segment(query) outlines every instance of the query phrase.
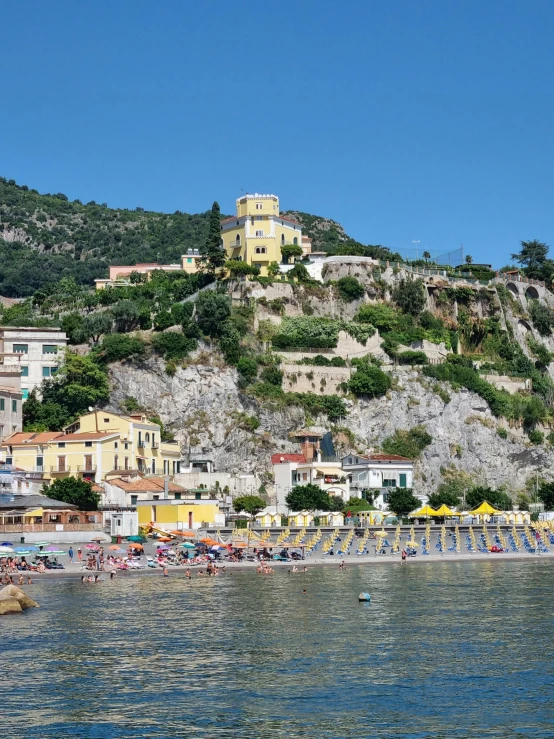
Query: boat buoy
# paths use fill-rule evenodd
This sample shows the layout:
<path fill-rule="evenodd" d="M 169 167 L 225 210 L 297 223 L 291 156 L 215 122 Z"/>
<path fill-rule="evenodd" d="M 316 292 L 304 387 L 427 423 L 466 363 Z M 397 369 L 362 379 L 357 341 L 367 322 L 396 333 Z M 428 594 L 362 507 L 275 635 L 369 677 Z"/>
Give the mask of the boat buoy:
<path fill-rule="evenodd" d="M 359 594 L 359 602 L 369 602 L 371 601 L 371 597 L 369 593 L 363 592 Z"/>

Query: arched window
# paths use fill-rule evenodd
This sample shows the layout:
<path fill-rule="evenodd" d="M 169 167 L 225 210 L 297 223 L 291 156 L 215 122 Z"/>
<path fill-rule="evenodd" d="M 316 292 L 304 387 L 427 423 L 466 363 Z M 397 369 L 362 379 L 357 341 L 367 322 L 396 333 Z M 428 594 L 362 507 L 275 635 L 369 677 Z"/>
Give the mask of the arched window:
<path fill-rule="evenodd" d="M 237 233 L 236 237 L 236 241 L 235 239 L 237 245 L 240 245 L 241 241 L 240 234 Z"/>
<path fill-rule="evenodd" d="M 145 440 L 147 444 L 148 443 L 150 442 L 150 436 L 149 432 L 146 432 L 145 436 Z"/>
<path fill-rule="evenodd" d="M 281 236 L 281 245 L 284 245 L 285 243 L 285 237 L 283 233 Z"/>
<path fill-rule="evenodd" d="M 293 240 L 293 244 L 296 245 L 298 244 L 298 241 L 297 237 L 294 237 Z"/>
<path fill-rule="evenodd" d="M 255 254 L 266 254 L 267 252 L 267 251 L 266 247 L 256 247 L 255 250 Z"/>

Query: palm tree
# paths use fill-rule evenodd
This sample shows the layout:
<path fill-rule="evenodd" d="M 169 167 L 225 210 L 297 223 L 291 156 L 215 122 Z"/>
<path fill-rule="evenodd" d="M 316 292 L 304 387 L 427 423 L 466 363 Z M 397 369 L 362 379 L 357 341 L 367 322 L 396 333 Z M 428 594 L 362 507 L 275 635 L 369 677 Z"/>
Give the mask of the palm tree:
<path fill-rule="evenodd" d="M 422 255 L 426 262 L 428 262 L 426 261 L 432 257 L 428 251 L 424 251 Z"/>
<path fill-rule="evenodd" d="M 473 261 L 473 259 L 471 255 L 466 255 L 465 260 L 465 261 L 467 265 L 471 265 Z"/>

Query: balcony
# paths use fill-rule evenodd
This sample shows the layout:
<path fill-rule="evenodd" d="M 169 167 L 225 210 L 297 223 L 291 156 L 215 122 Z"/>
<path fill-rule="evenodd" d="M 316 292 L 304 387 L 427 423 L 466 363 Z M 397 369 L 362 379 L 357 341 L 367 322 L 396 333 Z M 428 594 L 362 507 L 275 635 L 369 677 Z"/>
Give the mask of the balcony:
<path fill-rule="evenodd" d="M 50 468 L 50 473 L 53 474 L 63 474 L 68 473 L 71 471 L 71 467 L 72 466 L 68 465 L 62 467 L 57 465 L 52 465 Z"/>
<path fill-rule="evenodd" d="M 139 438 L 138 443 L 137 441 L 137 446 L 140 448 L 145 448 L 146 444 L 145 440 Z"/>
<path fill-rule="evenodd" d="M 77 467 L 77 471 L 83 473 L 91 473 L 96 472 L 97 467 L 96 464 L 92 464 L 86 465 L 87 464 L 83 465 L 78 465 Z"/>
<path fill-rule="evenodd" d="M 151 448 L 154 449 L 159 449 L 159 443 L 154 441 L 151 444 Z"/>

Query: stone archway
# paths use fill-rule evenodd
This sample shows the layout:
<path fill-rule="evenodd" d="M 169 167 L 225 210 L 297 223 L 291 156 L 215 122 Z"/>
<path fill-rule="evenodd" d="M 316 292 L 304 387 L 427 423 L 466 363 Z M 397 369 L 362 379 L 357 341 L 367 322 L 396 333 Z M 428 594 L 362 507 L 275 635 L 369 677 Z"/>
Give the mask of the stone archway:
<path fill-rule="evenodd" d="M 511 293 L 517 297 L 519 297 L 519 292 L 517 286 L 512 282 L 508 282 L 507 284 L 506 282 L 506 287 Z"/>
<path fill-rule="evenodd" d="M 531 286 L 528 286 L 525 292 L 525 297 L 529 300 L 537 300 L 539 299 L 539 295 L 538 291 L 534 286 L 530 285 Z"/>

